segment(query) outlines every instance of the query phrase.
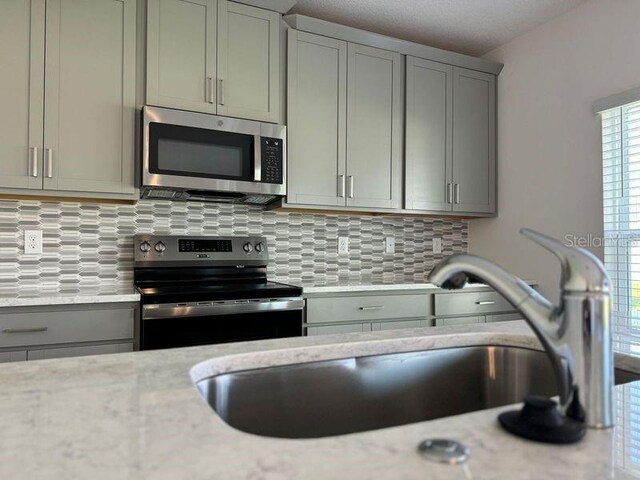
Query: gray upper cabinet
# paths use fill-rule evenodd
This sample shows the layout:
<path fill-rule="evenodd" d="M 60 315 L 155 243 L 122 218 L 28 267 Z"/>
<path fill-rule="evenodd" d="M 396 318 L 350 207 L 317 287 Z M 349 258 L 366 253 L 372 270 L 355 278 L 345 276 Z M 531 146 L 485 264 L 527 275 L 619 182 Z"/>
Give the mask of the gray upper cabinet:
<path fill-rule="evenodd" d="M 405 208 L 409 209 L 442 211 L 451 210 L 452 140 L 453 117 L 452 113 L 453 101 L 453 67 L 440 63 L 408 56 L 407 60 L 406 73 L 406 114 L 405 167 L 406 171 L 405 192 Z"/>
<path fill-rule="evenodd" d="M 147 18 L 147 104 L 211 113 L 216 113 L 216 90 L 215 86 L 216 70 L 216 15 L 217 4 L 216 0 L 149 0 Z"/>
<path fill-rule="evenodd" d="M 341 206 L 345 205 L 346 131 L 347 42 L 307 33 L 290 30 L 288 37 L 288 192 L 288 202 L 295 204 Z"/>
<path fill-rule="evenodd" d="M 0 99 L 3 107 L 0 117 L 0 160 L 3 166 L 0 176 L 0 187 L 11 189 L 11 193 L 132 198 L 134 191 L 135 54 L 136 0 L 100 0 L 80 2 L 71 0 L 18 0 L 3 3 L 0 19 L 0 55 L 2 59 Z"/>
<path fill-rule="evenodd" d="M 454 193 L 453 212 L 494 213 L 496 209 L 496 193 L 495 189 L 496 163 L 496 118 L 495 75 L 455 67 L 453 73 L 454 96 L 453 101 L 453 173 Z"/>
<path fill-rule="evenodd" d="M 133 171 L 135 104 L 135 56 L 136 0 L 99 0 L 88 2 L 80 2 L 73 0 L 47 0 L 46 27 L 44 162 L 44 188 L 50 190 L 79 191 L 114 193 L 134 193 Z"/>
<path fill-rule="evenodd" d="M 218 9 L 218 47 L 217 72 L 218 114 L 222 115 L 278 123 L 280 118 L 280 87 L 279 82 L 280 62 L 279 25 L 280 17 L 278 13 L 231 2 L 219 0 Z"/>
<path fill-rule="evenodd" d="M 42 158 L 40 152 L 42 146 L 43 124 L 44 49 L 45 0 L 15 0 L 10 2 L 3 2 L 0 17 L 0 79 L 3 88 L 0 89 L 0 103 L 2 110 L 0 117 L 0 164 L 2 168 L 0 175 L 0 187 L 28 189 L 42 189 L 42 177 L 38 175 L 42 169 Z"/>
<path fill-rule="evenodd" d="M 348 44 L 347 117 L 347 206 L 364 207 L 397 208 L 401 207 L 402 171 L 402 157 L 401 60 L 401 55 L 397 53 L 355 44 Z"/>
<path fill-rule="evenodd" d="M 337 207 L 400 208 L 402 200 L 402 67 L 401 54 L 368 47 L 290 29 L 288 45 L 288 202 L 292 204 Z"/>
<path fill-rule="evenodd" d="M 274 12 L 222 0 L 149 0 L 147 23 L 147 104 L 277 123 L 280 119 L 280 15 Z"/>
<path fill-rule="evenodd" d="M 494 75 L 415 58 L 407 57 L 406 98 L 406 141 L 405 208 L 412 210 L 489 214 L 495 213 L 495 79 Z"/>

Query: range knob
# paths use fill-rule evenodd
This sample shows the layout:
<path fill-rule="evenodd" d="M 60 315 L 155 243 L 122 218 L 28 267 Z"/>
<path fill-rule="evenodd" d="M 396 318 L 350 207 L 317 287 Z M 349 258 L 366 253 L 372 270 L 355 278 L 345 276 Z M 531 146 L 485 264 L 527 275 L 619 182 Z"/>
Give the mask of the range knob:
<path fill-rule="evenodd" d="M 146 252 L 150 251 L 151 247 L 150 243 L 147 241 L 145 241 L 141 243 L 139 248 L 140 248 L 141 251 L 146 253 Z"/>
<path fill-rule="evenodd" d="M 160 241 L 161 242 L 157 242 L 154 247 L 155 251 L 159 253 L 163 253 L 166 249 L 166 247 L 164 243 Z"/>
<path fill-rule="evenodd" d="M 252 243 L 245 243 L 243 246 L 243 250 L 247 253 L 251 253 L 253 250 L 253 246 L 250 244 Z"/>
<path fill-rule="evenodd" d="M 261 252 L 264 250 L 264 246 L 262 242 L 260 242 L 256 244 L 255 247 L 256 252 L 260 253 Z"/>

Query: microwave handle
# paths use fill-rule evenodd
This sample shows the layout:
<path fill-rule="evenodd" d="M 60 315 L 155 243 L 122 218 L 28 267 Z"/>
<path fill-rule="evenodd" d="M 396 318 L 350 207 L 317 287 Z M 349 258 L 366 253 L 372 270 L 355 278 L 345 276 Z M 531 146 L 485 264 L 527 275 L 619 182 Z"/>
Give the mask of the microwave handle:
<path fill-rule="evenodd" d="M 254 135 L 254 181 L 260 182 L 262 178 L 261 165 L 261 135 Z"/>

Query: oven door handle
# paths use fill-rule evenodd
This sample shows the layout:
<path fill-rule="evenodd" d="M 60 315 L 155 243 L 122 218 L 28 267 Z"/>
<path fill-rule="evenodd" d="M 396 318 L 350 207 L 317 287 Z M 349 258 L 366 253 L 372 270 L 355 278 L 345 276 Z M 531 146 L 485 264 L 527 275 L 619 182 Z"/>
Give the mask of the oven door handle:
<path fill-rule="evenodd" d="M 142 320 L 162 319 L 180 317 L 215 316 L 254 313 L 266 313 L 271 312 L 303 310 L 305 301 L 301 298 L 287 298 L 273 301 L 250 302 L 252 301 L 236 303 L 227 302 L 208 305 L 186 305 L 182 306 L 173 304 L 144 305 L 142 311 Z"/>

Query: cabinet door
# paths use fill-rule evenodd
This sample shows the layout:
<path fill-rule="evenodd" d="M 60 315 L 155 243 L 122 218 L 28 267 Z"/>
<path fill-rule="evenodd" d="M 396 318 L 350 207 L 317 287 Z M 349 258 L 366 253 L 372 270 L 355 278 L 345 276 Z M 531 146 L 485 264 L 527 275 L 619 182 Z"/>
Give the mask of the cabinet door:
<path fill-rule="evenodd" d="M 0 363 L 7 363 L 12 362 L 23 361 L 27 360 L 27 351 L 23 350 L 19 351 L 0 352 Z"/>
<path fill-rule="evenodd" d="M 348 44 L 347 122 L 347 206 L 366 207 L 397 208 L 401 207 L 402 171 L 402 153 L 401 66 L 401 54 L 356 44 Z"/>
<path fill-rule="evenodd" d="M 345 206 L 346 104 L 346 87 L 347 77 L 346 62 L 347 46 L 345 42 L 289 29 L 288 40 L 288 192 L 287 201 L 295 204 Z"/>
<path fill-rule="evenodd" d="M 216 0 L 148 0 L 147 34 L 147 104 L 208 113 L 216 113 L 216 90 L 214 85 L 216 76 Z"/>
<path fill-rule="evenodd" d="M 408 56 L 406 71 L 406 137 L 405 208 L 409 209 L 451 211 L 451 193 L 450 188 L 452 169 L 452 103 L 453 68 L 448 65 Z"/>
<path fill-rule="evenodd" d="M 0 187 L 36 189 L 42 189 L 43 96 L 44 80 L 44 46 L 45 0 L 14 0 L 9 2 L 2 2 L 0 18 L 0 82 L 3 86 L 0 90 L 0 103 L 2 111 L 0 118 Z"/>
<path fill-rule="evenodd" d="M 421 320 L 411 320 L 409 321 L 383 322 L 377 323 L 372 323 L 372 331 L 381 331 L 403 329 L 419 328 L 423 325 Z"/>
<path fill-rule="evenodd" d="M 485 323 L 485 316 L 468 316 L 466 317 L 457 317 L 437 319 L 435 321 L 435 326 L 442 326 L 463 325 L 470 324 Z"/>
<path fill-rule="evenodd" d="M 356 323 L 358 324 L 338 325 L 329 326 L 311 327 L 307 327 L 307 336 L 312 336 L 334 334 L 359 333 L 371 331 L 371 323 Z"/>
<path fill-rule="evenodd" d="M 61 358 L 106 354 L 129 352 L 133 351 L 133 343 L 119 343 L 117 344 L 93 345 L 84 345 L 68 347 L 62 347 L 32 350 L 27 351 L 27 360 L 37 360 Z"/>
<path fill-rule="evenodd" d="M 133 193 L 135 100 L 135 56 L 136 0 L 47 0 L 46 29 L 44 167 L 44 189 L 114 193 Z"/>
<path fill-rule="evenodd" d="M 217 80 L 218 84 L 217 113 L 222 115 L 276 123 L 280 121 L 280 60 L 279 27 L 280 17 L 278 13 L 245 5 L 219 0 L 218 7 L 218 37 Z"/>
<path fill-rule="evenodd" d="M 455 67 L 454 72 L 453 124 L 455 129 L 453 133 L 453 180 L 455 188 L 453 210 L 464 212 L 491 213 L 495 212 L 495 149 L 496 133 L 495 76 L 488 74 Z"/>

